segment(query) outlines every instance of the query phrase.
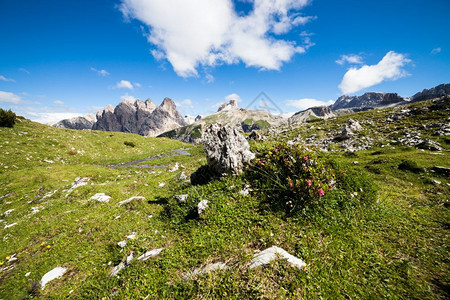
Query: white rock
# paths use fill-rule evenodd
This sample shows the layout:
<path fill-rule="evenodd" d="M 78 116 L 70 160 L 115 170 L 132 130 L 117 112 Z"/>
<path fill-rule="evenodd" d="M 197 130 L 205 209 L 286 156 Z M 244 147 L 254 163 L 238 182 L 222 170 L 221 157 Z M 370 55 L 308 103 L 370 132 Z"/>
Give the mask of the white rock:
<path fill-rule="evenodd" d="M 29 277 L 29 276 L 31 273 L 32 272 L 27 272 L 25 275 L 25 277 Z"/>
<path fill-rule="evenodd" d="M 45 195 L 39 200 L 40 202 L 54 195 L 57 191 L 58 190 L 54 190 L 56 191 L 50 192 Z"/>
<path fill-rule="evenodd" d="M 127 245 L 127 241 L 125 240 L 123 241 L 121 241 L 117 243 L 118 246 L 122 248 L 123 248 Z"/>
<path fill-rule="evenodd" d="M 11 211 L 12 212 L 16 209 L 10 209 L 8 210 L 3 213 L 5 216 L 9 216 L 10 213 L 11 215 Z"/>
<path fill-rule="evenodd" d="M 53 269 L 45 274 L 42 278 L 40 282 L 41 286 L 41 289 L 44 289 L 46 284 L 48 283 L 48 282 L 61 277 L 66 273 L 67 269 L 62 267 L 57 267 Z"/>
<path fill-rule="evenodd" d="M 165 183 L 161 183 L 160 182 L 159 187 L 164 187 L 165 185 Z"/>
<path fill-rule="evenodd" d="M 18 224 L 16 223 L 11 223 L 13 224 L 8 224 L 4 226 L 4 229 L 6 229 L 14 226 Z"/>
<path fill-rule="evenodd" d="M 55 162 L 51 160 L 44 160 L 42 161 L 50 164 L 53 164 Z"/>
<path fill-rule="evenodd" d="M 95 195 L 90 198 L 90 200 L 96 200 L 100 202 L 109 202 L 109 201 L 111 197 L 106 195 L 103 193 L 96 193 Z"/>
<path fill-rule="evenodd" d="M 179 169 L 179 165 L 180 164 L 176 163 L 173 168 L 169 169 L 169 172 L 175 172 Z"/>
<path fill-rule="evenodd" d="M 39 212 L 40 211 L 39 207 L 32 207 L 31 210 L 32 208 L 31 214 L 35 214 Z"/>
<path fill-rule="evenodd" d="M 144 197 L 138 196 L 134 196 L 130 198 L 119 202 L 118 205 L 119 206 L 121 206 L 125 204 L 129 203 L 134 200 L 141 200 L 145 201 L 147 199 Z"/>
<path fill-rule="evenodd" d="M 208 273 L 218 270 L 224 270 L 228 269 L 228 267 L 225 263 L 221 262 L 216 262 L 218 263 L 210 264 L 209 264 L 202 268 L 195 269 L 194 271 L 187 273 L 184 277 L 185 280 L 197 275 L 207 274 Z"/>
<path fill-rule="evenodd" d="M 126 263 L 127 265 L 131 263 L 131 262 L 134 258 L 133 252 L 131 252 L 130 255 L 128 255 L 126 259 Z"/>
<path fill-rule="evenodd" d="M 154 249 L 146 252 L 142 255 L 137 258 L 139 260 L 144 261 L 154 256 L 156 256 L 160 254 L 164 248 L 157 248 L 159 249 Z"/>
<path fill-rule="evenodd" d="M 201 200 L 203 201 L 199 202 L 197 208 L 198 206 L 198 214 L 200 215 L 208 206 L 209 201 L 207 200 Z"/>
<path fill-rule="evenodd" d="M 279 257 L 288 261 L 291 266 L 301 269 L 306 267 L 306 263 L 300 259 L 290 254 L 283 249 L 276 246 L 273 246 L 255 255 L 250 264 L 249 268 L 252 269 L 259 266 L 263 266 L 268 265 L 271 261 L 275 260 Z"/>
<path fill-rule="evenodd" d="M 187 177 L 185 173 L 183 172 L 182 171 L 178 177 L 178 181 L 185 180 L 187 179 Z"/>
<path fill-rule="evenodd" d="M 90 179 L 91 178 L 86 177 L 80 178 L 82 177 L 76 177 L 71 187 L 67 192 L 65 196 L 66 197 L 75 189 L 82 186 L 87 185 L 87 184 Z"/>
<path fill-rule="evenodd" d="M 115 266 L 111 272 L 110 275 L 111 277 L 116 276 L 117 276 L 117 275 L 122 269 L 126 268 L 126 266 L 124 262 L 120 262 L 119 265 Z"/>
<path fill-rule="evenodd" d="M 183 194 L 179 195 L 175 195 L 174 198 L 179 202 L 183 202 L 187 201 L 188 197 L 188 194 Z"/>
<path fill-rule="evenodd" d="M 243 189 L 239 192 L 241 195 L 245 196 L 249 195 L 250 191 L 252 191 L 252 189 L 250 187 L 250 185 L 245 185 L 244 189 Z"/>
<path fill-rule="evenodd" d="M 127 235 L 127 239 L 133 239 L 138 235 L 134 232 L 131 233 L 133 234 Z"/>

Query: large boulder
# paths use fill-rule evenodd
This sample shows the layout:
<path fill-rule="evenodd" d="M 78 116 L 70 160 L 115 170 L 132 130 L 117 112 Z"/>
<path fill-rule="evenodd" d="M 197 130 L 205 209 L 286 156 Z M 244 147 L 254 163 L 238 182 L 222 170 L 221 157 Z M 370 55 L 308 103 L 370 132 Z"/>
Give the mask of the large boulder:
<path fill-rule="evenodd" d="M 341 137 L 342 140 L 347 139 L 353 136 L 357 132 L 362 130 L 362 126 L 359 123 L 359 122 L 352 119 L 349 119 L 347 122 L 346 126 L 345 124 L 342 130 Z"/>
<path fill-rule="evenodd" d="M 209 126 L 204 133 L 203 145 L 205 150 L 208 164 L 211 170 L 218 174 L 230 173 L 231 174 L 238 174 L 242 172 L 245 164 L 248 164 L 255 156 L 249 149 L 249 145 L 245 138 L 241 135 L 237 129 L 229 126 L 222 126 L 216 123 Z"/>

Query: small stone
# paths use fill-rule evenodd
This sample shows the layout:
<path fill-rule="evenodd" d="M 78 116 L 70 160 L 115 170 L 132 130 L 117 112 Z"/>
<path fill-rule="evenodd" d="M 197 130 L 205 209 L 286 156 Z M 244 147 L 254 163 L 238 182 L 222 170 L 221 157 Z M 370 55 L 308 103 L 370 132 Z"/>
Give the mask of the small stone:
<path fill-rule="evenodd" d="M 138 235 L 134 232 L 131 233 L 133 234 L 127 235 L 127 239 L 133 239 Z"/>
<path fill-rule="evenodd" d="M 184 172 L 181 172 L 179 176 L 178 177 L 178 181 L 186 180 L 187 178 L 187 177 Z"/>
<path fill-rule="evenodd" d="M 208 273 L 218 270 L 224 270 L 228 269 L 228 267 L 225 263 L 221 262 L 216 262 L 218 263 L 208 264 L 202 268 L 195 269 L 194 271 L 187 273 L 184 277 L 185 280 L 189 279 L 197 275 L 207 274 Z"/>
<path fill-rule="evenodd" d="M 173 168 L 169 169 L 169 172 L 175 172 L 179 169 L 179 165 L 180 164 L 176 163 Z"/>
<path fill-rule="evenodd" d="M 25 275 L 25 277 L 29 277 L 31 273 L 32 272 L 27 272 Z"/>
<path fill-rule="evenodd" d="M 123 241 L 121 241 L 117 243 L 118 246 L 122 248 L 123 248 L 127 245 L 127 241 L 125 240 Z"/>
<path fill-rule="evenodd" d="M 16 223 L 11 223 L 13 224 L 8 224 L 4 226 L 4 229 L 6 229 L 14 226 L 18 224 Z"/>
<path fill-rule="evenodd" d="M 186 202 L 188 198 L 188 194 L 182 194 L 180 195 L 175 195 L 174 198 L 179 202 Z"/>
<path fill-rule="evenodd" d="M 281 248 L 276 246 L 273 246 L 255 255 L 250 264 L 249 269 L 252 269 L 256 267 L 268 265 L 271 261 L 275 260 L 279 257 L 286 260 L 292 266 L 301 269 L 306 267 L 306 263 L 300 259 L 290 254 Z"/>
<path fill-rule="evenodd" d="M 72 191 L 77 188 L 82 186 L 87 185 L 87 184 L 90 179 L 91 178 L 86 177 L 80 178 L 82 177 L 76 177 L 71 187 L 67 192 L 65 196 L 67 198 Z"/>
<path fill-rule="evenodd" d="M 203 200 L 199 202 L 197 206 L 198 210 L 198 214 L 200 215 L 208 206 L 209 201 L 207 200 Z"/>
<path fill-rule="evenodd" d="M 137 258 L 137 260 L 145 261 L 146 260 L 154 256 L 156 256 L 160 254 L 164 249 L 165 248 L 160 248 L 156 249 L 150 250 L 146 252 L 142 255 Z"/>
<path fill-rule="evenodd" d="M 42 291 L 45 287 L 45 286 L 48 282 L 61 277 L 66 273 L 67 269 L 62 267 L 57 267 L 53 269 L 45 274 L 42 278 L 40 282 Z"/>
<path fill-rule="evenodd" d="M 5 216 L 9 216 L 15 209 L 10 209 L 8 210 L 3 213 Z"/>
<path fill-rule="evenodd" d="M 161 183 L 157 186 L 162 187 L 166 186 L 165 185 L 165 183 Z"/>
<path fill-rule="evenodd" d="M 103 193 L 98 193 L 96 194 L 89 199 L 92 200 L 97 200 L 99 202 L 109 202 L 109 201 L 111 197 L 106 195 Z"/>
<path fill-rule="evenodd" d="M 129 203 L 134 200 L 140 200 L 145 201 L 146 199 L 145 197 L 139 196 L 135 196 L 133 197 L 132 197 L 128 199 L 121 201 L 118 203 L 118 206 L 121 206 L 125 204 Z"/>
<path fill-rule="evenodd" d="M 125 263 L 124 262 L 120 262 L 119 265 L 115 266 L 111 272 L 110 275 L 112 277 L 117 276 L 117 275 L 120 271 L 126 267 Z"/>

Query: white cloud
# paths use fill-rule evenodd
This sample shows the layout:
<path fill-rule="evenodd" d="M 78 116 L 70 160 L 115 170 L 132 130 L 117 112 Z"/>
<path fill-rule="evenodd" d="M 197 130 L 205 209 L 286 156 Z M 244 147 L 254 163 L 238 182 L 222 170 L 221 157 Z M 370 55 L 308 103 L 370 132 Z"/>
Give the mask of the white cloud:
<path fill-rule="evenodd" d="M 441 52 L 443 50 L 439 47 L 435 48 L 431 50 L 431 54 L 437 54 Z"/>
<path fill-rule="evenodd" d="M 43 124 L 52 125 L 62 120 L 82 116 L 82 114 L 78 113 L 55 112 L 27 112 L 23 114 L 23 116 L 33 121 L 38 122 Z"/>
<path fill-rule="evenodd" d="M 395 80 L 409 75 L 402 67 L 411 62 L 411 60 L 406 58 L 405 54 L 400 54 L 390 50 L 383 58 L 382 60 L 375 65 L 365 65 L 359 68 L 350 68 L 345 74 L 339 87 L 344 94 L 353 93 L 380 83 L 386 80 Z"/>
<path fill-rule="evenodd" d="M 24 68 L 19 68 L 18 70 L 25 73 L 30 74 L 30 72 Z"/>
<path fill-rule="evenodd" d="M 363 58 L 359 55 L 354 54 L 350 54 L 348 55 L 341 55 L 340 59 L 336 60 L 335 62 L 340 65 L 344 65 L 345 63 L 354 64 L 363 64 Z"/>
<path fill-rule="evenodd" d="M 235 100 L 239 103 L 243 102 L 242 101 L 241 97 L 237 94 L 235 93 L 234 93 L 227 95 L 225 98 L 225 99 L 228 103 L 231 100 Z"/>
<path fill-rule="evenodd" d="M 39 102 L 26 100 L 23 99 L 18 95 L 11 92 L 0 91 L 0 102 L 10 103 L 17 104 L 40 104 Z"/>
<path fill-rule="evenodd" d="M 15 82 L 15 80 L 10 78 L 7 78 L 2 75 L 0 75 L 0 79 L 1 81 L 10 82 Z"/>
<path fill-rule="evenodd" d="M 206 74 L 205 77 L 207 81 L 207 83 L 213 83 L 215 80 L 214 76 L 210 74 Z"/>
<path fill-rule="evenodd" d="M 183 108 L 181 107 L 188 108 L 194 108 L 194 107 L 193 103 L 191 99 L 186 99 L 180 102 L 176 102 L 176 106 L 179 108 Z"/>
<path fill-rule="evenodd" d="M 323 106 L 328 106 L 334 103 L 334 101 L 332 100 L 326 101 L 322 101 L 310 98 L 302 98 L 304 99 L 292 100 L 287 100 L 285 101 L 285 105 L 290 107 L 294 107 L 302 111 L 312 107 Z"/>
<path fill-rule="evenodd" d="M 58 105 L 64 105 L 64 102 L 60 100 L 56 100 L 52 102 L 55 104 Z"/>
<path fill-rule="evenodd" d="M 133 86 L 131 82 L 126 80 L 122 80 L 120 81 L 116 84 L 116 88 L 122 88 L 129 89 L 133 89 Z"/>
<path fill-rule="evenodd" d="M 127 101 L 126 100 L 130 102 L 134 102 L 138 99 L 134 97 L 135 96 L 130 95 L 127 93 L 123 95 L 119 98 L 123 101 Z"/>
<path fill-rule="evenodd" d="M 136 82 L 134 84 L 135 87 L 140 88 L 142 85 L 140 83 Z"/>
<path fill-rule="evenodd" d="M 95 68 L 91 67 L 90 70 L 95 72 L 99 75 L 102 76 L 106 76 L 110 74 L 110 73 L 103 69 L 99 70 L 98 70 Z"/>
<path fill-rule="evenodd" d="M 195 0 L 191 1 L 179 0 L 122 0 L 120 9 L 125 17 L 138 19 L 149 27 L 149 33 L 145 34 L 149 42 L 157 47 L 151 52 L 155 59 L 160 60 L 164 58 L 170 62 L 178 75 L 183 77 L 198 76 L 197 67 L 202 66 L 215 66 L 221 64 L 232 64 L 242 62 L 247 66 L 270 70 L 279 70 L 282 65 L 290 60 L 295 53 L 305 53 L 306 48 L 293 41 L 276 38 L 275 35 L 289 32 L 293 27 L 304 24 L 315 18 L 308 16 L 302 16 L 297 12 L 308 4 L 309 0 L 254 0 L 253 9 L 250 13 L 244 16 L 238 16 L 231 0 Z"/>

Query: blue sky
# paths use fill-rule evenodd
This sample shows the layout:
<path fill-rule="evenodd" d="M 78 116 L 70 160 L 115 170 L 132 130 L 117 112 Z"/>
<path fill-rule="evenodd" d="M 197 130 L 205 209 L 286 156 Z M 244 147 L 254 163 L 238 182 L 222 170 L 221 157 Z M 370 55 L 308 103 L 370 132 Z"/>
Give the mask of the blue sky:
<path fill-rule="evenodd" d="M 125 98 L 151 99 L 157 105 L 166 97 L 174 99 L 183 113 L 192 115 L 213 113 L 219 104 L 230 98 L 238 98 L 240 107 L 249 106 L 260 92 L 264 92 L 282 112 L 287 114 L 320 104 L 329 104 L 343 94 L 359 95 L 369 91 L 394 92 L 407 97 L 423 89 L 450 82 L 450 23 L 448 19 L 450 1 L 388 0 L 371 1 L 351 0 L 239 0 L 126 0 L 118 1 L 96 0 L 44 0 L 0 0 L 0 107 L 12 110 L 25 117 L 45 123 L 72 116 L 95 112 L 109 104 L 116 105 Z"/>

